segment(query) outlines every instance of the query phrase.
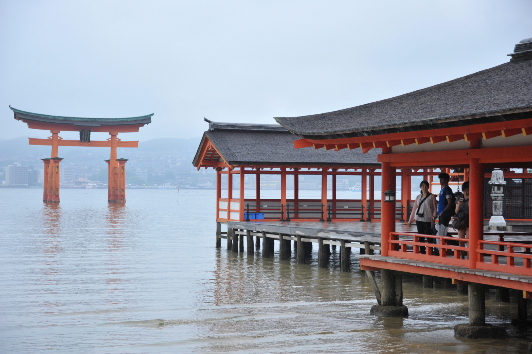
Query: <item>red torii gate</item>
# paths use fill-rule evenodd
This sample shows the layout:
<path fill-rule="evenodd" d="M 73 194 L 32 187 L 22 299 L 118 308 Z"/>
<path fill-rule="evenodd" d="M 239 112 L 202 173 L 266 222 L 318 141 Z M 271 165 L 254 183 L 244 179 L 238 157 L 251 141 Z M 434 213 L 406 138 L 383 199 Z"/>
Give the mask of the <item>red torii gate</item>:
<path fill-rule="evenodd" d="M 62 158 L 58 157 L 58 146 L 110 147 L 110 159 L 106 161 L 108 165 L 108 202 L 125 203 L 125 165 L 127 159 L 117 158 L 117 148 L 138 148 L 138 141 L 123 141 L 118 138 L 118 133 L 133 132 L 138 132 L 141 126 L 151 123 L 152 114 L 137 117 L 123 118 L 89 118 L 54 116 L 22 111 L 9 106 L 14 113 L 14 118 L 27 124 L 30 129 L 50 130 L 52 135 L 47 139 L 29 138 L 29 145 L 44 145 L 51 146 L 51 157 L 42 159 L 44 164 L 43 201 L 59 203 L 60 199 L 60 163 Z M 80 140 L 64 140 L 58 135 L 62 131 L 80 131 Z M 109 132 L 110 138 L 106 141 L 91 141 L 90 132 Z"/>

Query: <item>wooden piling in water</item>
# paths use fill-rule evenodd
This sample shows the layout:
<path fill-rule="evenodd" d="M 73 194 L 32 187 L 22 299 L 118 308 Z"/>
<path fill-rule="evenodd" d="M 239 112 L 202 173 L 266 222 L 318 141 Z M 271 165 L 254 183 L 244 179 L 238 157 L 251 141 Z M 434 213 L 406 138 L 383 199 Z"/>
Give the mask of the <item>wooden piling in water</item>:
<path fill-rule="evenodd" d="M 273 243 L 273 239 L 267 237 L 265 232 L 262 232 L 262 257 L 265 258 L 269 258 L 273 257 L 273 252 L 271 252 L 272 248 L 270 244 L 271 243 Z"/>
<path fill-rule="evenodd" d="M 231 247 L 232 252 L 237 253 L 238 253 L 239 249 L 239 244 L 238 239 L 239 241 L 239 236 L 237 232 L 236 231 L 238 230 L 233 229 L 232 232 L 232 249 Z"/>
<path fill-rule="evenodd" d="M 227 245 L 227 250 L 232 250 L 232 243 L 234 231 L 234 229 L 230 228 L 228 228 L 227 231 L 226 239 Z"/>
<path fill-rule="evenodd" d="M 458 294 L 463 295 L 468 295 L 468 288 L 467 284 L 459 283 L 457 286 L 456 290 Z"/>
<path fill-rule="evenodd" d="M 312 242 L 303 242 L 304 251 L 305 259 L 310 259 L 312 255 L 313 247 L 313 246 Z"/>
<path fill-rule="evenodd" d="M 428 276 L 424 275 L 422 277 L 423 284 L 423 288 L 433 288 L 433 284 L 434 280 L 432 276 Z"/>
<path fill-rule="evenodd" d="M 347 249 L 345 240 L 341 240 L 340 243 L 340 259 L 341 271 L 346 272 L 350 271 L 350 253 Z"/>
<path fill-rule="evenodd" d="M 222 223 L 218 222 L 216 224 L 216 248 L 221 248 L 221 224 Z"/>
<path fill-rule="evenodd" d="M 298 264 L 304 264 L 305 262 L 305 249 L 303 244 L 302 239 L 300 235 L 298 235 L 296 236 L 297 240 L 297 255 L 296 260 Z"/>
<path fill-rule="evenodd" d="M 483 284 L 473 283 L 469 283 L 468 286 L 469 310 L 469 325 L 474 326 L 485 326 L 485 290 Z"/>
<path fill-rule="evenodd" d="M 285 260 L 289 260 L 291 257 L 291 241 L 288 235 L 279 234 L 280 250 L 280 259 Z"/>
<path fill-rule="evenodd" d="M 495 291 L 495 296 L 497 301 L 502 302 L 510 302 L 510 289 L 506 288 L 497 288 Z"/>
<path fill-rule="evenodd" d="M 246 241 L 247 249 L 247 253 L 253 255 L 254 253 L 254 248 L 253 235 L 252 235 L 250 230 L 246 230 L 246 235 L 247 239 Z"/>
<path fill-rule="evenodd" d="M 380 273 L 381 273 L 382 288 L 381 293 L 381 302 L 382 306 L 398 306 L 397 302 L 396 291 L 396 279 L 395 272 L 390 270 L 385 269 L 381 269 Z"/>
<path fill-rule="evenodd" d="M 517 320 L 519 324 L 523 324 L 526 323 L 528 318 L 527 313 L 527 299 L 523 298 L 522 294 L 518 294 L 517 300 L 518 312 L 518 316 Z"/>
<path fill-rule="evenodd" d="M 318 263 L 319 267 L 325 268 L 328 266 L 329 256 L 325 246 L 323 238 L 319 237 L 321 238 L 318 238 Z"/>
<path fill-rule="evenodd" d="M 240 232 L 239 239 L 239 252 L 242 253 L 244 252 L 244 235 L 241 233 Z"/>
<path fill-rule="evenodd" d="M 373 255 L 374 254 L 374 250 L 370 248 L 372 247 L 371 246 L 369 242 L 368 241 L 364 241 L 364 253 L 369 255 Z"/>

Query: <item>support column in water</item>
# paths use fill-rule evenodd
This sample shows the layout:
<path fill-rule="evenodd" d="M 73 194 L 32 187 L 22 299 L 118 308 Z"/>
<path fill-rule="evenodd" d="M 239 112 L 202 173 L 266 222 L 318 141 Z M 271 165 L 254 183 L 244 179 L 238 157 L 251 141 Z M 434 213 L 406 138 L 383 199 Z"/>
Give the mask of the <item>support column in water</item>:
<path fill-rule="evenodd" d="M 371 309 L 370 314 L 385 317 L 408 317 L 408 308 L 403 305 L 402 277 L 398 272 L 391 270 L 381 269 L 381 282 L 380 301 L 380 305 L 374 305 Z"/>
<path fill-rule="evenodd" d="M 469 310 L 469 323 L 456 325 L 454 328 L 455 336 L 469 338 L 495 338 L 499 339 L 506 338 L 508 336 L 504 327 L 502 327 L 487 325 L 485 321 L 485 288 L 483 284 L 469 283 L 468 286 Z"/>

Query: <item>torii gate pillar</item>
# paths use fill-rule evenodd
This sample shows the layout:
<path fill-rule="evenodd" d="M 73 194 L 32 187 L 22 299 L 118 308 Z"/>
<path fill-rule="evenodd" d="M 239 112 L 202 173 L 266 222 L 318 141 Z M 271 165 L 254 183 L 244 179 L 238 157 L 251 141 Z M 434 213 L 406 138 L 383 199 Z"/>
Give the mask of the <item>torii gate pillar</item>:
<path fill-rule="evenodd" d="M 126 177 L 125 165 L 128 159 L 119 158 L 121 159 L 115 159 L 115 163 L 111 163 L 112 160 L 105 160 L 108 165 L 108 202 L 121 203 L 125 203 Z"/>
<path fill-rule="evenodd" d="M 46 158 L 41 160 L 44 162 L 44 170 L 43 193 L 43 202 L 47 202 L 58 203 L 60 200 L 59 194 L 60 188 L 60 163 L 63 158 L 55 157 L 51 158 Z"/>

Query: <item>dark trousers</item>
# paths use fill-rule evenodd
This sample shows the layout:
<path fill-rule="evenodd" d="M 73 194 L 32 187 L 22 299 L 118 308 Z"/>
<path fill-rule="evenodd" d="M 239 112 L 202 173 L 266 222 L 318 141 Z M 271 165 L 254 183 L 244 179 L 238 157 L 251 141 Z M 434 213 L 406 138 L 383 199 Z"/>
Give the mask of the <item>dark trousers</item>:
<path fill-rule="evenodd" d="M 432 235 L 432 226 L 431 222 L 426 222 L 416 221 L 417 233 L 420 234 Z M 428 237 L 427 240 L 430 243 L 436 243 L 436 241 L 434 238 Z M 425 242 L 425 238 L 419 238 L 420 242 Z"/>
<path fill-rule="evenodd" d="M 416 219 L 416 225 L 418 233 L 419 234 L 433 235 L 432 228 L 432 223 L 430 222 L 425 222 L 417 221 Z M 425 242 L 427 241 L 429 243 L 436 244 L 436 239 L 429 237 L 425 238 L 420 236 L 419 241 L 421 242 Z M 421 254 L 422 253 L 426 253 L 426 250 L 424 246 L 421 246 L 419 250 Z M 436 255 L 438 252 L 436 248 L 433 248 L 432 254 Z"/>

